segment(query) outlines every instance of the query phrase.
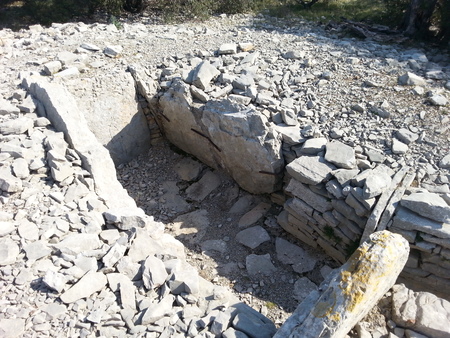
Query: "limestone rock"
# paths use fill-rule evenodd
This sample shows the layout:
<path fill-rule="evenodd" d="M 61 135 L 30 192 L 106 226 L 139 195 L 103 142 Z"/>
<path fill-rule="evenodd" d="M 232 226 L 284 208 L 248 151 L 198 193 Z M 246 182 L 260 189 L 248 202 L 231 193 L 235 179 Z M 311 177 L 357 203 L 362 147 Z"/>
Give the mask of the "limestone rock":
<path fill-rule="evenodd" d="M 293 336 L 304 337 L 317 337 L 326 332 L 328 336 L 342 337 L 346 335 L 356 323 L 368 313 L 377 302 L 392 286 L 406 263 L 409 252 L 409 244 L 402 236 L 385 231 L 371 234 L 369 241 L 363 243 L 342 267 L 331 273 L 318 290 L 312 292 L 299 306 L 294 313 L 283 325 L 273 337 L 277 338 Z"/>
<path fill-rule="evenodd" d="M 249 275 L 254 277 L 260 275 L 265 275 L 267 276 L 273 274 L 277 269 L 273 264 L 271 260 L 270 254 L 259 255 L 252 254 L 246 257 L 246 267 Z"/>
<path fill-rule="evenodd" d="M 409 86 L 426 86 L 426 81 L 421 77 L 414 74 L 415 73 L 406 72 L 406 73 L 398 77 L 398 82 L 400 85 Z"/>
<path fill-rule="evenodd" d="M 390 187 L 392 180 L 388 173 L 380 172 L 375 174 L 368 176 L 365 181 L 363 193 L 363 199 L 369 199 L 375 197 L 381 194 Z"/>
<path fill-rule="evenodd" d="M 4 135 L 18 134 L 22 134 L 33 128 L 34 124 L 32 119 L 25 117 L 21 117 L 19 118 L 0 123 L 0 133 Z"/>
<path fill-rule="evenodd" d="M 293 161 L 286 166 L 287 172 L 294 178 L 303 183 L 307 184 L 316 185 L 331 177 L 331 172 L 336 168 L 332 165 L 325 161 L 323 157 L 315 156 L 314 157 L 302 156 Z"/>
<path fill-rule="evenodd" d="M 62 294 L 61 294 L 60 298 L 63 303 L 68 304 L 73 303 L 80 299 L 91 296 L 94 293 L 99 291 L 103 289 L 107 283 L 107 278 L 103 273 L 91 271 L 87 273 L 75 284 L 69 289 Z"/>
<path fill-rule="evenodd" d="M 301 302 L 307 298 L 310 294 L 318 289 L 317 285 L 312 282 L 307 278 L 305 277 L 301 277 L 295 282 L 294 289 L 294 298 L 300 302 Z"/>
<path fill-rule="evenodd" d="M 221 181 L 218 175 L 213 172 L 208 170 L 199 181 L 194 183 L 186 189 L 186 192 L 188 199 L 193 200 L 199 202 L 203 201 L 207 196 L 220 186 Z"/>
<path fill-rule="evenodd" d="M 20 113 L 20 109 L 8 101 L 3 99 L 4 98 L 0 98 L 0 115 L 6 115 L 8 114 L 15 115 Z"/>
<path fill-rule="evenodd" d="M 133 228 L 142 228 L 146 226 L 147 221 L 147 217 L 142 209 L 136 208 L 117 208 L 115 209 L 110 209 L 103 213 L 103 215 L 108 223 L 113 224 L 122 230 L 129 230 Z"/>
<path fill-rule="evenodd" d="M 429 337 L 444 338 L 450 336 L 450 329 L 447 324 L 450 320 L 450 302 L 427 292 L 420 292 L 416 293 L 411 290 L 406 289 L 403 284 L 393 286 L 392 299 L 393 318 L 395 322 L 403 327 L 412 329 Z"/>
<path fill-rule="evenodd" d="M 338 167 L 348 169 L 353 169 L 356 165 L 355 153 L 353 148 L 342 143 L 338 141 L 328 142 L 326 146 L 325 161 L 326 160 L 334 164 Z"/>
<path fill-rule="evenodd" d="M 311 271 L 314 269 L 317 260 L 314 256 L 310 254 L 305 250 L 298 246 L 293 244 L 282 238 L 278 237 L 275 242 L 276 248 L 277 257 L 280 262 L 287 264 L 292 265 L 293 270 L 299 274 Z"/>
<path fill-rule="evenodd" d="M 260 226 L 256 226 L 240 231 L 236 236 L 236 240 L 240 243 L 252 249 L 254 249 L 263 243 L 270 240 L 270 237 L 266 230 Z"/>
<path fill-rule="evenodd" d="M 271 205 L 265 202 L 261 202 L 251 210 L 245 214 L 239 219 L 238 226 L 241 227 L 246 227 L 251 225 L 255 223 L 265 215 L 268 211 L 270 209 Z M 242 201 L 246 202 L 248 199 L 245 197 L 243 197 Z M 235 206 L 234 205 L 230 211 L 231 214 Z"/>
<path fill-rule="evenodd" d="M 160 287 L 165 282 L 168 275 L 165 268 L 164 264 L 161 260 L 154 256 L 149 256 L 145 261 L 143 265 L 142 277 L 145 287 L 150 290 L 156 288 Z"/>
<path fill-rule="evenodd" d="M 210 84 L 211 81 L 220 74 L 220 71 L 215 67 L 208 61 L 203 61 L 203 62 L 199 64 L 195 70 L 192 83 L 197 87 L 202 90 L 209 88 Z"/>
<path fill-rule="evenodd" d="M 401 205 L 417 213 L 422 216 L 429 218 L 438 222 L 450 223 L 450 205 L 446 203 L 446 201 L 437 194 L 433 193 L 424 192 L 422 193 L 414 193 L 406 197 L 401 200 Z"/>
<path fill-rule="evenodd" d="M 446 106 L 448 103 L 448 99 L 442 95 L 436 94 L 427 99 L 432 105 L 437 106 Z"/>
<path fill-rule="evenodd" d="M 7 238 L 1 238 L 0 241 L 0 265 L 3 266 L 12 264 L 15 262 L 20 251 L 19 247 L 16 243 L 16 242 L 11 239 Z"/>

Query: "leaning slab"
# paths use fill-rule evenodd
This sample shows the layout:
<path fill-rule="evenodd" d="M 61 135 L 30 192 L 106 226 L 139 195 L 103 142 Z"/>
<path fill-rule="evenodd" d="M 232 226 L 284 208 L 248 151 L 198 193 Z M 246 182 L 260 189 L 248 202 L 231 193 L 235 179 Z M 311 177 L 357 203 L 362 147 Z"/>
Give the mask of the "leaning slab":
<path fill-rule="evenodd" d="M 94 177 L 96 193 L 104 200 L 109 208 L 136 207 L 134 200 L 128 195 L 126 191 L 117 180 L 115 167 L 107 149 L 101 145 L 92 132 L 88 128 L 87 123 L 74 98 L 63 86 L 55 83 L 51 83 L 42 78 L 33 76 L 24 79 L 22 85 L 32 94 L 34 98 L 40 101 L 45 110 L 45 117 L 49 119 L 56 130 L 63 132 L 68 142 L 78 153 L 82 159 L 83 167 Z"/>
<path fill-rule="evenodd" d="M 330 274 L 317 291 L 313 291 L 299 306 L 291 316 L 278 331 L 274 338 L 295 337 L 311 338 L 320 337 L 344 337 L 352 328 L 361 319 L 375 306 L 378 301 L 394 284 L 399 274 L 407 261 L 409 252 L 409 244 L 402 236 L 385 231 L 381 231 L 371 235 L 368 241 L 364 242 L 341 268 Z"/>

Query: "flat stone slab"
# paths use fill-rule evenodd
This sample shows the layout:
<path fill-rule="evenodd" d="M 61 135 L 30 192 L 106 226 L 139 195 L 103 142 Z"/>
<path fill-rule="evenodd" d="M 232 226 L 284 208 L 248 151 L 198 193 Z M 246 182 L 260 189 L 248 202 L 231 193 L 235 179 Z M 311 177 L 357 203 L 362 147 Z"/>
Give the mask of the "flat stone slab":
<path fill-rule="evenodd" d="M 252 254 L 246 257 L 246 265 L 247 271 L 249 275 L 255 277 L 259 275 L 264 275 L 268 276 L 276 272 L 277 270 L 273 264 L 271 260 L 270 254 L 260 255 Z"/>
<path fill-rule="evenodd" d="M 331 172 L 336 168 L 322 157 L 317 156 L 311 157 L 306 156 L 302 156 L 289 163 L 286 167 L 287 172 L 294 178 L 303 183 L 312 185 L 316 185 L 322 182 L 331 176 Z"/>
<path fill-rule="evenodd" d="M 60 296 L 61 301 L 66 304 L 69 304 L 77 301 L 77 300 L 91 296 L 92 294 L 101 290 L 106 286 L 107 282 L 107 277 L 103 273 L 97 272 L 88 272 L 74 285 Z"/>
<path fill-rule="evenodd" d="M 240 243 L 252 249 L 254 249 L 263 243 L 270 240 L 270 236 L 266 230 L 260 226 L 253 226 L 255 227 L 248 228 L 239 232 L 236 236 L 236 240 Z"/>
<path fill-rule="evenodd" d="M 293 270 L 298 273 L 302 273 L 310 271 L 314 269 L 317 259 L 311 255 L 306 251 L 300 247 L 282 238 L 278 237 L 275 242 L 276 248 L 277 258 L 281 263 L 292 265 Z"/>
<path fill-rule="evenodd" d="M 11 264 L 15 263 L 15 262 L 20 251 L 19 247 L 16 243 L 16 242 L 11 239 L 7 238 L 3 238 L 1 239 L 0 240 L 0 266 L 10 265 Z"/>
<path fill-rule="evenodd" d="M 203 171 L 204 165 L 200 162 L 195 160 L 189 157 L 185 157 L 176 164 L 174 168 L 179 177 L 183 180 L 188 181 L 195 181 L 200 176 L 202 169 Z"/>
<path fill-rule="evenodd" d="M 338 141 L 328 142 L 326 146 L 325 161 L 326 160 L 334 164 L 339 168 L 352 169 L 356 167 L 355 153 L 353 148 Z"/>
<path fill-rule="evenodd" d="M 450 224 L 438 222 L 429 219 L 421 216 L 415 213 L 404 207 L 400 207 L 397 212 L 393 220 L 392 226 L 397 227 L 401 229 L 408 230 L 414 230 L 424 232 L 437 237 L 445 239 L 450 239 Z"/>
<path fill-rule="evenodd" d="M 209 194 L 220 186 L 221 182 L 220 177 L 211 171 L 207 171 L 201 179 L 197 182 L 193 184 L 186 189 L 186 192 L 188 199 L 200 202 L 204 200 Z"/>
<path fill-rule="evenodd" d="M 205 209 L 201 209 L 182 215 L 178 216 L 174 221 L 172 225 L 172 230 L 175 237 L 181 237 L 191 243 L 196 243 L 200 242 L 204 235 L 205 235 L 210 224 L 208 217 L 208 213 Z"/>
<path fill-rule="evenodd" d="M 447 204 L 445 200 L 435 193 L 422 192 L 420 193 L 414 193 L 406 197 L 401 200 L 401 205 L 422 216 L 429 218 L 438 222 L 450 223 L 450 205 Z"/>
<path fill-rule="evenodd" d="M 239 221 L 238 224 L 239 227 L 246 227 L 251 225 L 255 223 L 267 213 L 271 206 L 270 204 L 265 202 L 261 202 L 255 207 L 251 210 L 242 216 Z"/>

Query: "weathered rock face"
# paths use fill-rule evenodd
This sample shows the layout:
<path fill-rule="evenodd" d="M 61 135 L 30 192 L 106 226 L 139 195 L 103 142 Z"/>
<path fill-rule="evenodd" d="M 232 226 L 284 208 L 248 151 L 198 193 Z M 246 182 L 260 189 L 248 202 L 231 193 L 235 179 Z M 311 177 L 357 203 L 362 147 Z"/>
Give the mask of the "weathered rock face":
<path fill-rule="evenodd" d="M 395 281 L 406 263 L 409 252 L 409 246 L 407 242 L 402 236 L 385 231 L 381 231 L 371 235 L 369 240 L 363 243 L 344 265 L 329 276 L 322 284 L 318 291 L 313 291 L 299 306 L 291 317 L 287 320 L 274 337 L 278 338 L 289 337 L 344 337 L 359 320 L 364 317 L 383 295 L 394 285 Z"/>
<path fill-rule="evenodd" d="M 101 81 L 90 80 L 84 79 L 80 82 L 78 78 L 73 80 L 73 87 L 70 82 L 66 83 L 67 88 L 74 96 L 80 109 L 83 113 L 89 128 L 94 134 L 99 142 L 108 149 L 113 160 L 116 164 L 127 162 L 139 155 L 147 151 L 150 145 L 150 135 L 146 119 L 142 111 L 136 96 L 135 84 L 133 78 L 129 72 L 115 71 L 108 74 L 108 79 Z M 86 91 L 91 95 L 83 95 Z M 83 86 L 83 90 L 78 89 Z"/>
<path fill-rule="evenodd" d="M 195 156 L 203 162 L 214 168 L 221 168 L 230 174 L 243 189 L 253 193 L 270 193 L 280 188 L 281 179 L 284 163 L 281 153 L 281 140 L 275 132 L 265 126 L 267 120 L 265 116 L 245 106 L 225 100 L 209 101 L 204 105 L 193 103 L 189 85 L 177 80 L 172 87 L 162 96 L 160 103 L 162 110 L 161 124 L 168 139 L 174 144 L 183 150 Z"/>

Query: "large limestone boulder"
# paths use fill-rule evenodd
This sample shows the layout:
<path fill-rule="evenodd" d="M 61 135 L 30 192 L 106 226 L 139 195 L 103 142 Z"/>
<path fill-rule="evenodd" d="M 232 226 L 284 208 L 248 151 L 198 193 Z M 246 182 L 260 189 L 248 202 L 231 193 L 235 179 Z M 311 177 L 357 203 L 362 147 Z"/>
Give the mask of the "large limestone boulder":
<path fill-rule="evenodd" d="M 409 244 L 402 236 L 386 231 L 373 233 L 368 240 L 362 244 L 342 267 L 330 274 L 317 291 L 313 291 L 298 307 L 293 314 L 278 331 L 274 338 L 297 337 L 309 338 L 324 337 L 344 337 L 351 329 L 359 321 L 376 305 L 378 301 L 394 284 L 397 278 L 407 261 L 409 252 Z"/>
<path fill-rule="evenodd" d="M 177 80 L 171 87 L 160 99 L 161 114 L 159 119 L 167 139 L 178 147 L 194 156 L 211 167 L 224 170 L 233 177 L 242 188 L 252 193 L 270 193 L 280 188 L 284 162 L 281 152 L 281 138 L 266 125 L 267 120 L 264 116 L 245 106 L 225 100 L 211 100 L 205 104 L 193 103 L 189 85 Z"/>

